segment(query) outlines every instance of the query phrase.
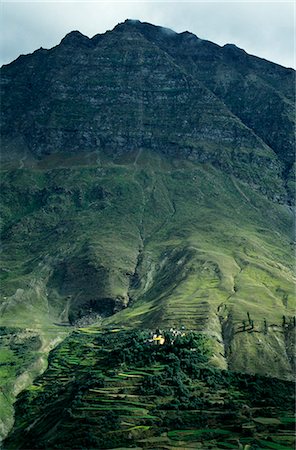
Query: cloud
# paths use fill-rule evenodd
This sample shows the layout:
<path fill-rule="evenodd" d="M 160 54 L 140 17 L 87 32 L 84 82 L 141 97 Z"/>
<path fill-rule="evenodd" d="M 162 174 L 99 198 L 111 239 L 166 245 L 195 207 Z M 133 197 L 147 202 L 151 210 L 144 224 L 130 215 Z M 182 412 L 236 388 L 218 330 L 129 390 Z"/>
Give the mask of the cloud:
<path fill-rule="evenodd" d="M 210 2 L 188 2 L 180 0 L 176 2 L 166 1 L 159 2 L 149 1 L 128 2 L 124 1 L 78 2 L 69 1 L 33 2 L 20 2 L 6 1 L 2 3 L 1 12 L 1 64 L 10 62 L 21 54 L 31 53 L 39 47 L 50 48 L 58 44 L 65 34 L 73 30 L 78 30 L 90 37 L 98 33 L 102 33 L 128 18 L 138 19 L 167 27 L 179 32 L 187 30 L 192 32 L 201 38 L 210 40 L 219 44 L 233 43 L 251 53 L 289 67 L 295 66 L 294 55 L 294 42 L 293 3 L 279 1 L 275 2 L 226 2 L 222 1 Z"/>

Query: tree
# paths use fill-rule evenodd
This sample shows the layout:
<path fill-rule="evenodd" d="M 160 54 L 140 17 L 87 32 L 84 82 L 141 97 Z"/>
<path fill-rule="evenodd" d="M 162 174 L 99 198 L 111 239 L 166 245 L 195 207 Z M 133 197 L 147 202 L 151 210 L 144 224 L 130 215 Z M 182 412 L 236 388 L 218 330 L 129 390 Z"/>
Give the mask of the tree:
<path fill-rule="evenodd" d="M 250 314 L 251 313 L 247 312 L 248 319 L 250 326 L 252 321 L 250 315 Z"/>

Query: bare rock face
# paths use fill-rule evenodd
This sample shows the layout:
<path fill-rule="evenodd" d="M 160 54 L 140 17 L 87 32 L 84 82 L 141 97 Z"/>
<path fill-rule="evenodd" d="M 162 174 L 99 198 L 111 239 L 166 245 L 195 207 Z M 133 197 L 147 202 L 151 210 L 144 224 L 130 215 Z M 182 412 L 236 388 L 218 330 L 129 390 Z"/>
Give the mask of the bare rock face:
<path fill-rule="evenodd" d="M 125 21 L 112 31 L 89 39 L 76 31 L 67 35 L 58 46 L 50 50 L 38 50 L 33 55 L 23 56 L 2 69 L 2 119 L 3 159 L 9 160 L 12 149 L 23 157 L 38 161 L 53 154 L 80 154 L 90 152 L 99 152 L 112 157 L 142 148 L 173 157 L 212 164 L 257 186 L 271 195 L 275 188 L 280 198 L 285 198 L 285 183 L 293 161 L 293 107 L 293 71 L 249 55 L 231 44 L 221 47 L 187 33 L 178 34 L 159 27 L 135 21 Z M 274 180 L 271 190 L 268 179 Z"/>

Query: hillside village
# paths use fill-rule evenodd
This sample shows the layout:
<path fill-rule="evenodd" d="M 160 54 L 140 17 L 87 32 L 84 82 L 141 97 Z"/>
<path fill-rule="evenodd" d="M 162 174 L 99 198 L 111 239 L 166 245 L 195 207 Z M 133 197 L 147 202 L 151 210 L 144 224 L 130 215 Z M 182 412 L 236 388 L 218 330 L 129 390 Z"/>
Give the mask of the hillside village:
<path fill-rule="evenodd" d="M 186 333 L 184 325 L 183 327 L 182 325 L 181 329 L 171 328 L 167 331 L 165 332 L 159 329 L 156 329 L 155 332 L 151 332 L 149 337 L 146 342 L 150 344 L 159 345 L 163 345 L 168 339 L 170 344 L 174 344 L 175 339 L 179 336 L 184 337 Z"/>

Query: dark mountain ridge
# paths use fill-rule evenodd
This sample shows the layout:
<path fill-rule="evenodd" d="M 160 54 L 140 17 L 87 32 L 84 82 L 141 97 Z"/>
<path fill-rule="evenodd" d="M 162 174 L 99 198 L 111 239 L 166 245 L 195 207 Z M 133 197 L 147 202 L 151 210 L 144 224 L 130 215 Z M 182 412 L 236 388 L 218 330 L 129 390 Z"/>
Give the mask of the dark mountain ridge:
<path fill-rule="evenodd" d="M 237 176 L 241 176 L 270 195 L 288 202 L 293 192 L 288 185 L 288 197 L 285 189 L 290 179 L 294 156 L 293 109 L 294 71 L 252 56 L 232 45 L 220 46 L 200 39 L 188 32 L 178 34 L 150 24 L 128 20 L 102 35 L 96 35 L 91 40 L 77 31 L 69 33 L 58 46 L 48 51 L 40 50 L 31 55 L 22 57 L 2 69 L 2 101 L 5 112 L 2 131 L 4 158 L 8 159 L 11 139 L 14 150 L 19 147 L 34 161 L 54 152 L 80 152 L 100 149 L 106 153 L 121 153 L 140 146 L 176 157 L 211 163 Z M 252 169 L 246 175 L 243 164 L 249 164 Z M 272 187 L 261 179 L 265 177 L 273 180 Z M 202 142 L 207 144 L 207 152 L 203 151 Z M 226 155 L 221 147 L 227 147 Z"/>

